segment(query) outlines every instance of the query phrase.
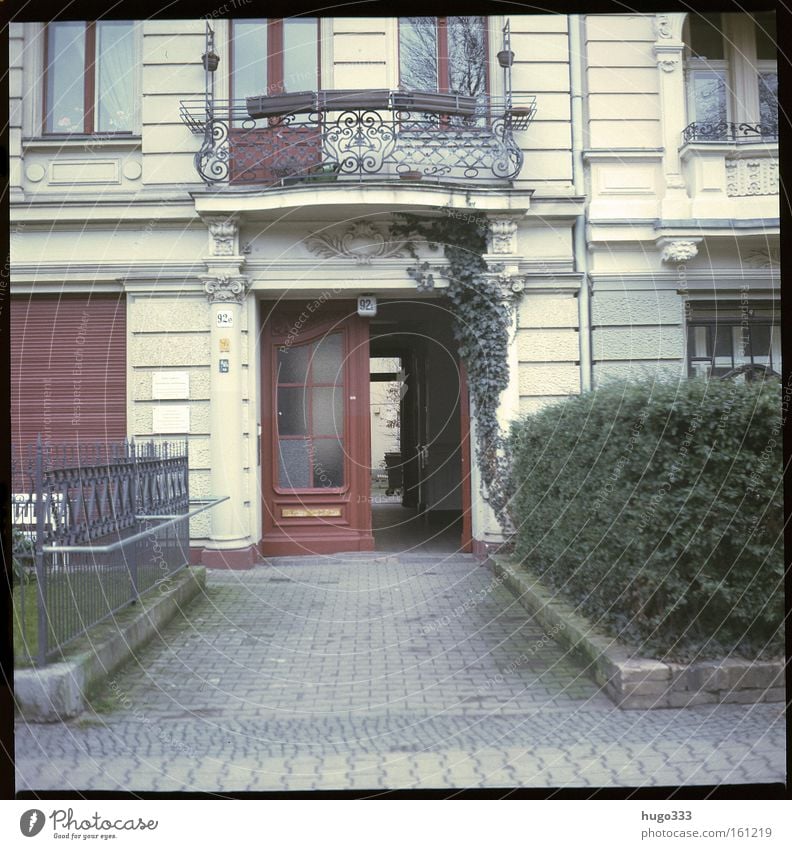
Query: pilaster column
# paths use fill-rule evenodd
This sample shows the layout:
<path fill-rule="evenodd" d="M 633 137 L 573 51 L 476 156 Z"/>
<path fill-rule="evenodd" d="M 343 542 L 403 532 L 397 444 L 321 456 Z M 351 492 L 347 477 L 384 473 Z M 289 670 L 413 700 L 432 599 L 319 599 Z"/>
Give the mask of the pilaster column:
<path fill-rule="evenodd" d="M 243 455 L 242 386 L 241 352 L 242 340 L 242 308 L 248 289 L 248 278 L 241 275 L 204 277 L 204 290 L 209 300 L 211 329 L 210 380 L 210 433 L 211 493 L 213 497 L 229 496 L 228 500 L 211 509 L 211 542 L 205 548 L 203 561 L 206 565 L 236 567 L 253 565 L 255 554 L 249 534 L 246 511 L 243 472 L 245 464 Z"/>
<path fill-rule="evenodd" d="M 664 156 L 663 165 L 666 189 L 662 204 L 661 218 L 685 218 L 689 216 L 689 203 L 679 153 L 682 132 L 686 125 L 686 101 L 684 67 L 684 44 L 682 40 L 682 29 L 686 13 L 658 14 L 655 19 L 657 38 L 653 48 L 658 68 L 661 118 L 663 135 Z"/>
<path fill-rule="evenodd" d="M 519 264 L 523 257 L 517 254 L 517 234 L 519 218 L 512 216 L 495 216 L 490 219 L 490 231 L 488 250 L 484 257 L 489 269 L 487 276 L 493 288 L 497 292 L 501 302 L 509 307 L 511 318 L 508 349 L 509 385 L 502 394 L 498 412 L 498 418 L 502 428 L 507 429 L 512 421 L 519 415 L 519 385 L 518 374 L 519 360 L 517 348 L 517 305 L 524 289 L 524 277 L 519 276 Z"/>
<path fill-rule="evenodd" d="M 509 311 L 510 321 L 508 332 L 507 360 L 509 372 L 509 384 L 501 395 L 497 416 L 502 432 L 507 433 L 511 424 L 519 415 L 519 357 L 517 345 L 517 306 L 524 290 L 524 277 L 519 274 L 519 264 L 522 258 L 517 252 L 517 235 L 519 218 L 515 216 L 495 216 L 490 219 L 490 233 L 487 253 L 483 255 L 488 267 L 486 276 L 493 294 Z M 502 528 L 487 500 L 480 498 L 474 501 L 472 536 L 480 548 L 501 544 L 512 529 Z M 471 420 L 471 442 L 473 457 L 471 481 L 473 493 L 486 493 L 486 488 L 480 474 L 476 456 L 476 433 L 475 420 Z"/>

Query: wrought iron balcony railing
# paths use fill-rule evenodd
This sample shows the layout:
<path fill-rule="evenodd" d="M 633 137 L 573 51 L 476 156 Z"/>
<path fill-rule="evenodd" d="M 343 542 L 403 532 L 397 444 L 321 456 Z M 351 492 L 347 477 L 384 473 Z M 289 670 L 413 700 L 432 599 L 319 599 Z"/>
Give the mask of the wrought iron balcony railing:
<path fill-rule="evenodd" d="M 180 117 L 193 132 L 204 137 L 195 158 L 196 170 L 207 184 L 278 186 L 299 183 L 395 179 L 439 181 L 509 181 L 519 173 L 524 158 L 513 132 L 528 128 L 536 109 L 534 96 L 499 98 L 470 98 L 415 92 L 392 92 L 381 90 L 335 91 L 330 90 L 234 100 L 195 99 L 181 101 Z"/>
<path fill-rule="evenodd" d="M 683 143 L 698 142 L 730 142 L 749 141 L 774 142 L 778 140 L 778 124 L 759 124 L 724 122 L 695 122 L 688 125 L 682 132 Z"/>

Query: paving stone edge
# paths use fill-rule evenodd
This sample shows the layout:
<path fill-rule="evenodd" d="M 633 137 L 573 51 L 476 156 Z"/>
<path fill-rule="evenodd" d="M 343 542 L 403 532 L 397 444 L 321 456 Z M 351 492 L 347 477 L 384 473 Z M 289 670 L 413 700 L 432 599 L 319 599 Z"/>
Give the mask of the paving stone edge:
<path fill-rule="evenodd" d="M 56 722 L 75 717 L 84 710 L 87 695 L 115 669 L 129 659 L 206 586 L 206 568 L 191 566 L 166 583 L 149 591 L 136 604 L 97 626 L 70 648 L 65 659 L 40 668 L 19 668 L 14 671 L 14 698 L 18 712 L 28 721 L 43 722 Z"/>
<path fill-rule="evenodd" d="M 740 703 L 785 702 L 784 661 L 752 661 L 736 658 L 700 661 L 689 664 L 668 663 L 634 655 L 621 643 L 596 631 L 586 619 L 575 612 L 571 606 L 549 591 L 529 569 L 502 555 L 492 554 L 489 558 L 491 567 L 531 616 L 564 647 L 573 653 L 616 705 L 623 709 L 675 708 L 705 704 L 732 702 Z"/>

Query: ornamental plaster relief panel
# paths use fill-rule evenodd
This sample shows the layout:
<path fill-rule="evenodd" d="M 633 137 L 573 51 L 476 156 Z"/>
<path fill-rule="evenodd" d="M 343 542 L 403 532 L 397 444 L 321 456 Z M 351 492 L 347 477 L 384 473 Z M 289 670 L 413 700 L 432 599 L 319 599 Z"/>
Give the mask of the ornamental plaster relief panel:
<path fill-rule="evenodd" d="M 344 228 L 335 228 L 322 231 L 309 236 L 305 243 L 308 250 L 315 255 L 323 258 L 352 260 L 356 265 L 370 265 L 377 260 L 395 257 L 407 257 L 408 253 L 404 240 L 390 238 L 386 227 L 362 220 Z"/>
<path fill-rule="evenodd" d="M 725 164 L 726 178 L 726 193 L 731 197 L 743 197 L 752 196 L 775 195 L 779 193 L 778 159 L 762 158 L 760 159 L 739 159 L 733 160 L 727 159 Z"/>

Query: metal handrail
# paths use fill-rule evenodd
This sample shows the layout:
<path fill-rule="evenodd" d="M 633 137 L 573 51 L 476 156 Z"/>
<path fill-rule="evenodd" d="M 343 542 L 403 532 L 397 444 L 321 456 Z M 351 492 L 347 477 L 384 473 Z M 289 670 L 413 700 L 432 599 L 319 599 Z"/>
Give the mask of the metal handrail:
<path fill-rule="evenodd" d="M 98 546 L 85 545 L 77 546 L 42 546 L 43 553 L 84 553 L 105 554 L 121 549 L 132 543 L 149 536 L 154 532 L 194 516 L 224 501 L 229 500 L 230 495 L 215 499 L 195 499 L 194 503 L 207 502 L 203 506 L 183 514 L 167 515 L 136 516 L 135 518 L 140 520 L 151 519 L 167 519 L 155 527 L 137 533 L 120 541 L 108 545 Z"/>

